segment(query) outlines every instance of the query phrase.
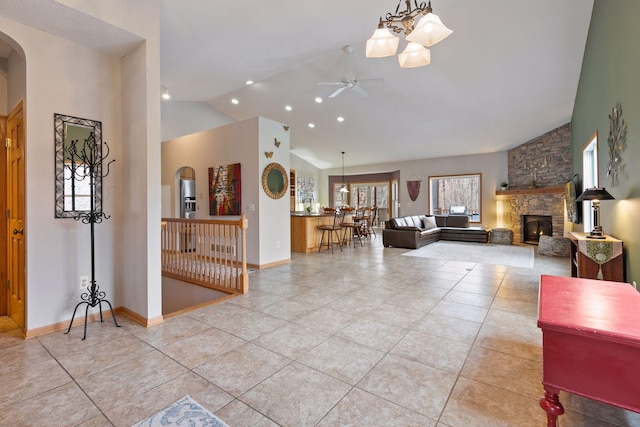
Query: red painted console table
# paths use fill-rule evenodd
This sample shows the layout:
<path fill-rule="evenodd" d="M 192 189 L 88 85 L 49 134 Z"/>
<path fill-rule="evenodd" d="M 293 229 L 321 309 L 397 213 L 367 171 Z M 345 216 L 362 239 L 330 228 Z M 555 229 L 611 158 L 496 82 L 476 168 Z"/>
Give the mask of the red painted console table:
<path fill-rule="evenodd" d="M 640 293 L 627 283 L 543 275 L 540 280 L 538 314 L 538 326 L 543 331 L 543 383 L 545 394 L 539 403 L 547 413 L 548 427 L 555 427 L 558 416 L 565 412 L 559 400 L 559 391 L 563 390 L 640 413 L 640 371 L 638 364 L 640 357 Z"/>

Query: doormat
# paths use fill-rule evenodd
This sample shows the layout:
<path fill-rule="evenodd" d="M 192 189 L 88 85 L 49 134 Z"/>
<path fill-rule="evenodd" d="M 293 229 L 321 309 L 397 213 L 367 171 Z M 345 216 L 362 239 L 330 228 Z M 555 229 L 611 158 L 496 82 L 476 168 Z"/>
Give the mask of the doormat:
<path fill-rule="evenodd" d="M 178 401 L 138 423 L 132 427 L 165 427 L 170 426 L 209 427 L 230 427 L 187 395 Z"/>

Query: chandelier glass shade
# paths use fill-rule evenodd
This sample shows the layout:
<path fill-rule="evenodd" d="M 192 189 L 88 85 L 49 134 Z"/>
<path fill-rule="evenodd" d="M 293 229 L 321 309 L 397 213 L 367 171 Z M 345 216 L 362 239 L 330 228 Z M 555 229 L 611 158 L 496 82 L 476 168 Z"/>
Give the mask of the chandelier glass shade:
<path fill-rule="evenodd" d="M 388 28 L 384 28 L 381 20 L 379 27 L 374 33 L 374 34 L 366 43 L 366 57 L 372 58 L 385 57 L 394 55 L 396 53 L 399 43 L 399 37 L 393 35 Z"/>
<path fill-rule="evenodd" d="M 411 33 L 406 36 L 406 40 L 418 43 L 426 47 L 430 47 L 443 40 L 453 32 L 443 24 L 438 16 L 432 13 L 429 13 L 423 17 L 422 17 L 415 29 Z"/>
<path fill-rule="evenodd" d="M 403 52 L 398 55 L 398 59 L 399 63 L 402 68 L 413 68 L 423 66 L 429 64 L 431 59 L 430 51 L 422 45 L 418 43 L 413 42 L 409 42 L 409 43 Z"/>
<path fill-rule="evenodd" d="M 426 65 L 430 63 L 430 54 L 428 48 L 448 37 L 453 32 L 444 25 L 439 17 L 432 12 L 431 3 L 420 3 L 416 0 L 411 5 L 411 0 L 404 0 L 406 8 L 403 12 L 399 10 L 403 0 L 399 0 L 395 13 L 387 13 L 384 19 L 380 18 L 379 24 L 372 37 L 366 43 L 366 57 L 373 58 L 391 56 L 396 53 L 399 42 L 399 38 L 391 33 L 404 33 L 409 44 L 405 50 L 397 56 L 402 68 L 412 68 Z M 411 44 L 414 43 L 420 45 L 421 49 Z M 420 20 L 416 26 L 415 23 L 420 16 Z"/>

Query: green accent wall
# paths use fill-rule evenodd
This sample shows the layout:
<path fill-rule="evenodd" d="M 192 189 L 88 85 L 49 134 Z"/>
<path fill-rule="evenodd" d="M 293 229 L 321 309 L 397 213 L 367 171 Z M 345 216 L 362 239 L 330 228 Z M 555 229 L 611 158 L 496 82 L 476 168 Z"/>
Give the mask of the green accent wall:
<path fill-rule="evenodd" d="M 616 201 L 602 201 L 601 206 L 601 223 L 605 232 L 624 241 L 627 282 L 636 281 L 640 286 L 640 26 L 637 21 L 640 16 L 640 0 L 595 0 L 591 20 L 572 119 L 572 156 L 573 170 L 582 177 L 582 149 L 594 132 L 598 132 L 599 185 L 605 188 L 615 197 Z M 622 117 L 628 126 L 626 147 L 622 154 L 623 161 L 626 166 L 616 186 L 612 187 L 607 172 L 609 157 L 607 138 L 609 134 L 609 116 L 617 102 L 621 104 L 623 112 Z"/>

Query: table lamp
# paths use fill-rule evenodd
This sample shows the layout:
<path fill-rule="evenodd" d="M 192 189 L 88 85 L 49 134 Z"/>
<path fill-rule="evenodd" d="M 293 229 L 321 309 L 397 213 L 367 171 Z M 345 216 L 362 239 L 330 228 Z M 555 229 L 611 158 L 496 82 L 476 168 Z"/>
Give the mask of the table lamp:
<path fill-rule="evenodd" d="M 599 187 L 587 188 L 575 201 L 591 201 L 592 203 L 594 214 L 594 227 L 587 237 L 597 239 L 606 239 L 600 223 L 599 218 L 600 200 L 612 200 L 615 198 L 603 188 Z"/>

